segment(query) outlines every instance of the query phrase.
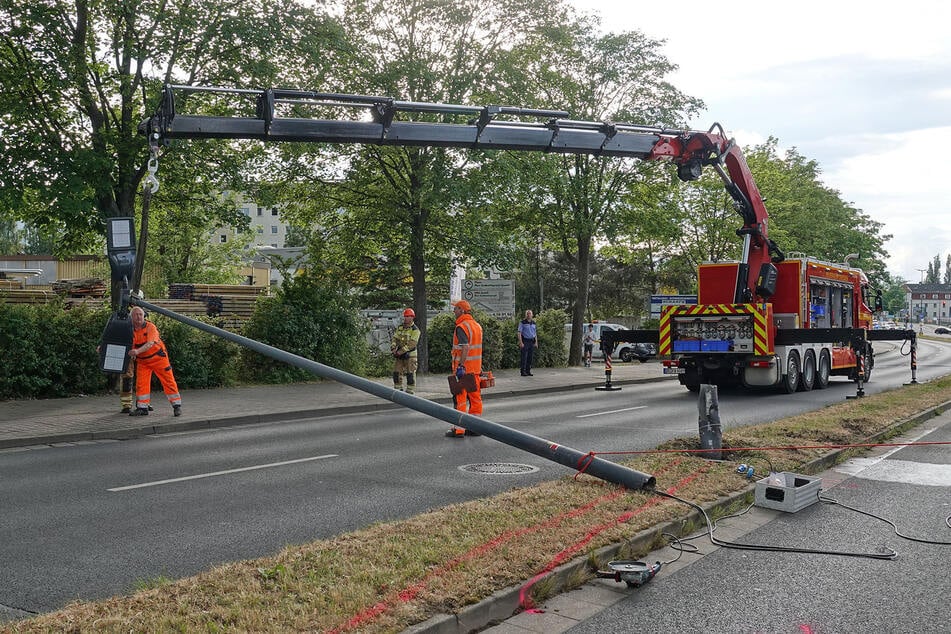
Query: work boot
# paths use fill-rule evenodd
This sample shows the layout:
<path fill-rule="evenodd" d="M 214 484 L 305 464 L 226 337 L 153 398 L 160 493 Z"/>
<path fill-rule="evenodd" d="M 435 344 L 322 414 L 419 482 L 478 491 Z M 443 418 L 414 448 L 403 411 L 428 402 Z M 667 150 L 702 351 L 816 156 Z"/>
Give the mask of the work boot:
<path fill-rule="evenodd" d="M 149 410 L 145 408 L 139 408 L 137 407 L 136 409 L 131 412 L 130 411 L 130 416 L 146 416 L 149 414 Z"/>
<path fill-rule="evenodd" d="M 481 436 L 481 434 L 468 429 L 466 429 L 464 433 L 468 436 Z"/>
<path fill-rule="evenodd" d="M 461 428 L 453 427 L 446 432 L 445 436 L 452 438 L 463 438 L 465 435 L 465 430 Z"/>
<path fill-rule="evenodd" d="M 121 413 L 126 414 L 130 414 L 132 410 L 133 409 L 129 406 L 123 406 L 120 412 Z"/>
<path fill-rule="evenodd" d="M 181 415 L 181 405 L 175 404 L 177 405 L 173 405 L 173 416 L 177 417 Z"/>

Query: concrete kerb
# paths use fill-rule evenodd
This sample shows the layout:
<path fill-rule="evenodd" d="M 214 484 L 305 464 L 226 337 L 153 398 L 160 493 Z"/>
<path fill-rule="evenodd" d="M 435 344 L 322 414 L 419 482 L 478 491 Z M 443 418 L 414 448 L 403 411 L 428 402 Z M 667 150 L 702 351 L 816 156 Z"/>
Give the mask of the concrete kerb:
<path fill-rule="evenodd" d="M 681 536 L 684 528 L 703 520 L 701 513 L 691 509 L 683 517 L 644 530 L 623 542 L 603 547 L 590 554 L 575 559 L 556 568 L 538 581 L 549 588 L 549 597 L 574 589 L 593 579 L 592 561 L 601 565 L 618 558 L 622 550 L 625 558 L 644 556 L 659 547 L 664 533 Z M 495 625 L 515 615 L 519 609 L 522 584 L 498 591 L 479 603 L 466 607 L 456 614 L 438 615 L 404 630 L 405 634 L 466 634 Z M 865 443 L 875 443 L 895 436 L 951 409 L 951 400 L 895 424 L 884 430 L 867 438 Z M 710 517 L 730 512 L 740 505 L 751 503 L 756 484 L 751 484 L 738 491 L 701 507 Z M 833 450 L 800 466 L 800 470 L 807 474 L 817 473 L 842 462 L 854 452 L 855 448 L 843 448 Z"/>

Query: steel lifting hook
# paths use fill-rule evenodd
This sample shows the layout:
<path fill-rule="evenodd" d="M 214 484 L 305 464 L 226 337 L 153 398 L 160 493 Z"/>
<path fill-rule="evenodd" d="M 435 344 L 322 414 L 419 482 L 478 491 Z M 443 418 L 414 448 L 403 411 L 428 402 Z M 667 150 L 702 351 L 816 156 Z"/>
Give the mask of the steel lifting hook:
<path fill-rule="evenodd" d="M 160 183 L 156 176 L 158 168 L 158 151 L 157 147 L 153 146 L 150 151 L 150 157 L 147 164 L 147 172 L 148 172 L 143 181 L 143 189 L 148 189 L 151 194 L 153 194 L 158 191 Z"/>

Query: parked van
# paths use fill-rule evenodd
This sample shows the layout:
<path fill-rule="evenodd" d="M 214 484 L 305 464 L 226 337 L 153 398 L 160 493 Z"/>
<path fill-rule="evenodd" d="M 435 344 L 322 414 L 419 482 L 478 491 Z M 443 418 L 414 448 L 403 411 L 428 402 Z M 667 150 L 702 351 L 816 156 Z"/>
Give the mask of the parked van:
<path fill-rule="evenodd" d="M 651 344 L 620 342 L 612 354 L 612 358 L 627 362 L 635 359 L 643 363 L 655 356 L 656 351 Z M 590 323 L 593 327 L 594 336 L 596 340 L 591 357 L 599 359 L 603 357 L 603 352 L 600 347 L 601 334 L 608 331 L 627 330 L 625 326 L 619 324 L 595 321 Z M 565 327 L 565 345 L 569 347 L 572 331 L 572 326 L 569 322 Z M 587 331 L 589 323 L 584 323 L 582 333 Z"/>

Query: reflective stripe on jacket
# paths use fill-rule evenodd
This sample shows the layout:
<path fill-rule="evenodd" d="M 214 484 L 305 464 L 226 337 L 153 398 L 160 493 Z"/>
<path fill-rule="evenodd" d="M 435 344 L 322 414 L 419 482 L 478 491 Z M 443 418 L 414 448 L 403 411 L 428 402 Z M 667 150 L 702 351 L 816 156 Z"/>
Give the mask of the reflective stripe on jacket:
<path fill-rule="evenodd" d="M 470 314 L 464 313 L 457 318 L 455 326 L 462 329 L 468 339 L 468 353 L 466 359 L 461 359 L 462 345 L 459 341 L 455 327 L 453 333 L 452 362 L 453 372 L 461 361 L 466 372 L 476 374 L 482 371 L 483 332 L 481 327 Z"/>

